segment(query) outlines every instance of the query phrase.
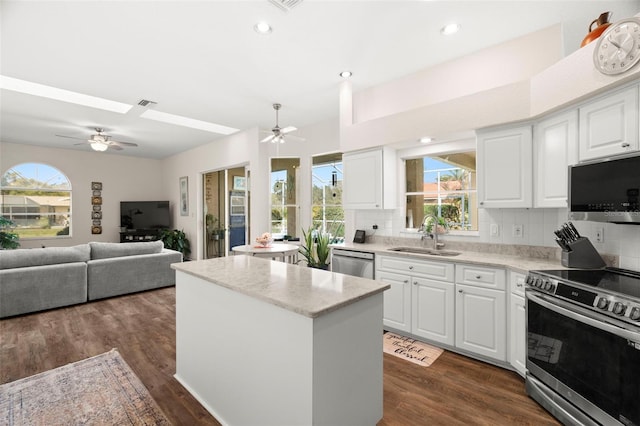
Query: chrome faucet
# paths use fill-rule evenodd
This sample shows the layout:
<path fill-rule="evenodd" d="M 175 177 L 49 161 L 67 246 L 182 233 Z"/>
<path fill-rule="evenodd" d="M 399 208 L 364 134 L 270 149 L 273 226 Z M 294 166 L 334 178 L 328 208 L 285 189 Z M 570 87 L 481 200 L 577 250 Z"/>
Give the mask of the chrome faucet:
<path fill-rule="evenodd" d="M 421 240 L 423 240 L 428 236 L 432 238 L 434 243 L 432 249 L 437 250 L 444 247 L 444 243 L 438 242 L 438 237 L 437 228 L 439 224 L 438 218 L 433 214 L 427 214 L 423 220 L 422 224 L 419 229 L 419 232 L 422 232 Z M 429 218 L 433 219 L 432 233 L 427 233 L 427 225 L 426 223 Z"/>

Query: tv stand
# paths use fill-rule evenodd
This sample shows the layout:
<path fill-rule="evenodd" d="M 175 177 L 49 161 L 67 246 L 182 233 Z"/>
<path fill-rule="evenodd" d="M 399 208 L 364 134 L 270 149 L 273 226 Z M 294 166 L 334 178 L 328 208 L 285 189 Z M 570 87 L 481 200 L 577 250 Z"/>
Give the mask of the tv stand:
<path fill-rule="evenodd" d="M 141 230 L 128 230 L 120 233 L 120 243 L 129 242 L 136 242 L 155 241 L 160 239 L 160 234 L 162 230 L 148 229 Z"/>

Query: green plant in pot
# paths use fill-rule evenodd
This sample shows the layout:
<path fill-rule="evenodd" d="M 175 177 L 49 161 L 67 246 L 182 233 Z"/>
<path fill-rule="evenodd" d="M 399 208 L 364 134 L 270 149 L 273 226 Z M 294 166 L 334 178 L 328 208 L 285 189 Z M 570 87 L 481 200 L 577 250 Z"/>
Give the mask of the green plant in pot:
<path fill-rule="evenodd" d="M 186 260 L 191 252 L 190 246 L 190 242 L 183 231 L 175 229 L 174 230 L 166 229 L 161 231 L 160 238 L 164 244 L 165 248 L 170 249 L 181 252 Z"/>
<path fill-rule="evenodd" d="M 15 249 L 20 246 L 19 239 L 19 235 L 11 231 L 12 228 L 15 227 L 15 223 L 12 221 L 0 215 L 0 249 Z"/>
<path fill-rule="evenodd" d="M 206 226 L 207 232 L 211 239 L 218 240 L 224 238 L 225 233 L 225 229 L 224 224 L 220 223 L 217 217 L 210 213 L 206 215 Z"/>
<path fill-rule="evenodd" d="M 302 229 L 303 239 L 303 244 L 299 250 L 309 267 L 324 269 L 328 269 L 329 263 L 329 256 L 330 250 L 329 245 L 331 241 L 331 237 L 328 233 L 318 232 L 312 226 L 306 231 Z"/>

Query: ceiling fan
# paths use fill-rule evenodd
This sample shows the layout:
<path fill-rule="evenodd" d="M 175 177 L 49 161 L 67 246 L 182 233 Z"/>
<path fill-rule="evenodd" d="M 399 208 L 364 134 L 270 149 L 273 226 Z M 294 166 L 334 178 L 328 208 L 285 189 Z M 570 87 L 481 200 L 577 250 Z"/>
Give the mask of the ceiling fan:
<path fill-rule="evenodd" d="M 271 130 L 273 134 L 269 135 L 259 142 L 284 143 L 284 135 L 291 132 L 292 132 L 298 129 L 292 126 L 288 126 L 284 128 L 280 128 L 278 122 L 278 112 L 282 105 L 278 103 L 274 103 L 273 107 L 276 112 L 276 124 Z"/>
<path fill-rule="evenodd" d="M 56 134 L 56 136 L 60 137 L 83 140 L 83 142 L 74 144 L 76 145 L 89 144 L 93 150 L 102 152 L 108 149 L 119 150 L 123 150 L 123 146 L 137 147 L 138 145 L 134 143 L 128 142 L 116 141 L 111 139 L 111 136 L 104 134 L 104 129 L 100 128 L 95 128 L 96 134 L 90 135 L 89 139 L 85 140 L 82 138 Z"/>

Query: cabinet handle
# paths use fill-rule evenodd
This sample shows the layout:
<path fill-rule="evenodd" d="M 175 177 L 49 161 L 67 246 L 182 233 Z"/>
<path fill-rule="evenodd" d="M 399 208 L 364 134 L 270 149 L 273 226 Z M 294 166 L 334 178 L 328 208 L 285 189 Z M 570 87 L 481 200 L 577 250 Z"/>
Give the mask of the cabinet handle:
<path fill-rule="evenodd" d="M 404 280 L 404 282 L 405 284 L 409 282 L 409 280 Z"/>
<path fill-rule="evenodd" d="M 621 146 L 624 148 L 628 148 L 630 145 L 630 144 L 625 142 L 624 144 L 623 142 Z"/>
<path fill-rule="evenodd" d="M 415 280 L 413 284 L 416 285 L 419 283 L 416 281 Z"/>
<path fill-rule="evenodd" d="M 480 278 L 481 280 L 481 275 L 476 275 L 475 278 L 479 280 Z"/>
<path fill-rule="evenodd" d="M 457 291 L 460 293 L 463 293 L 463 290 L 461 289 Z"/>
<path fill-rule="evenodd" d="M 523 287 L 523 284 L 521 283 L 517 283 L 516 286 L 519 287 Z"/>
<path fill-rule="evenodd" d="M 413 266 L 409 266 L 409 269 L 412 270 L 413 268 Z"/>

